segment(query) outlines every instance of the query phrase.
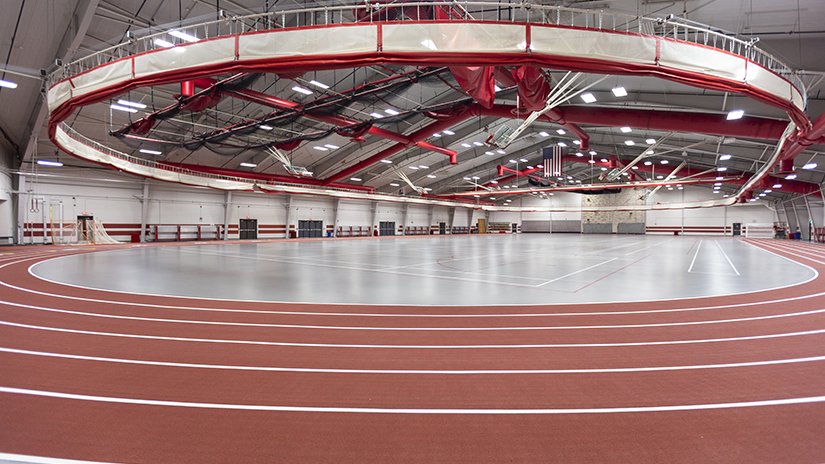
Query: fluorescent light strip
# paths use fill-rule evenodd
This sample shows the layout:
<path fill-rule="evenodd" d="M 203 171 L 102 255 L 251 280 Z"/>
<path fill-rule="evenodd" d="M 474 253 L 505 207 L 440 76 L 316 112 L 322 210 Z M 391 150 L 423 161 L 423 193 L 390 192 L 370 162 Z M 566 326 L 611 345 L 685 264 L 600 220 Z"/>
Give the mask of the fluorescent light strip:
<path fill-rule="evenodd" d="M 273 128 L 273 127 L 266 125 L 260 125 L 259 128 L 263 130 L 272 130 Z"/>
<path fill-rule="evenodd" d="M 115 110 L 133 113 L 137 113 L 139 111 L 136 109 L 122 106 L 120 105 L 112 104 L 111 103 L 110 108 Z"/>
<path fill-rule="evenodd" d="M 310 90 L 299 86 L 296 86 L 292 87 L 292 90 L 306 95 L 311 95 L 313 92 Z"/>
<path fill-rule="evenodd" d="M 145 149 L 140 149 L 139 152 L 147 154 L 156 155 L 162 155 L 162 152 L 160 151 Z"/>
<path fill-rule="evenodd" d="M 323 89 L 329 89 L 329 86 L 323 83 L 313 80 L 312 80 L 309 82 L 310 84 Z"/>
<path fill-rule="evenodd" d="M 257 164 L 242 162 L 239 165 L 243 167 L 256 167 L 257 165 Z"/>
<path fill-rule="evenodd" d="M 127 100 L 119 99 L 117 104 L 121 105 L 140 109 L 144 109 L 148 106 L 146 105 L 141 103 L 129 101 Z"/>
<path fill-rule="evenodd" d="M 625 88 L 620 86 L 612 89 L 612 92 L 616 97 L 620 97 L 627 96 L 627 92 Z"/>
<path fill-rule="evenodd" d="M 200 39 L 192 35 L 183 32 L 178 30 L 169 30 L 168 34 L 188 42 L 196 42 L 200 40 Z"/>
<path fill-rule="evenodd" d="M 51 166 L 58 167 L 63 166 L 63 163 L 56 161 L 38 160 L 37 163 L 38 165 Z"/>
<path fill-rule="evenodd" d="M 165 40 L 158 38 L 157 37 L 154 41 L 155 44 L 162 47 L 167 48 L 174 47 L 174 44 Z"/>
<path fill-rule="evenodd" d="M 5 80 L 0 80 L 0 87 L 14 89 L 18 87 L 18 84 L 14 82 Z"/>

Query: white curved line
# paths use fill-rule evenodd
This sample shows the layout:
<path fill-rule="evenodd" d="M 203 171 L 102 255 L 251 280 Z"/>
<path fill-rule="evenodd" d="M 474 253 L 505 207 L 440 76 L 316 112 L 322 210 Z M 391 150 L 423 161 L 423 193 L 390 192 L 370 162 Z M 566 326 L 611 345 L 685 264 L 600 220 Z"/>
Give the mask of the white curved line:
<path fill-rule="evenodd" d="M 0 452 L 0 462 L 11 464 L 23 463 L 40 464 L 116 464 L 107 462 L 91 461 L 56 458 L 39 456 L 24 455 L 7 453 Z"/>
<path fill-rule="evenodd" d="M 752 317 L 682 322 L 614 325 L 572 326 L 514 326 L 492 327 L 386 327 L 364 326 L 332 326 L 297 324 L 284 324 L 214 321 L 154 318 L 94 313 L 36 306 L 10 302 L 0 300 L 0 304 L 41 311 L 100 318 L 152 322 L 218 326 L 245 327 L 259 327 L 297 329 L 332 330 L 394 331 L 411 332 L 446 332 L 455 331 L 459 332 L 478 331 L 532 331 L 555 330 L 624 329 L 688 326 L 704 325 L 765 320 L 825 313 L 825 309 L 820 309 L 789 313 Z"/>
<path fill-rule="evenodd" d="M 0 352 L 56 358 L 138 365 L 166 367 L 248 371 L 311 373 L 376 374 L 402 374 L 471 375 L 530 374 L 578 374 L 652 372 L 713 369 L 768 366 L 821 361 L 825 361 L 825 356 L 733 363 L 697 365 L 624 368 L 558 369 L 492 369 L 468 370 L 399 369 L 354 369 L 332 368 L 299 368 L 283 367 L 226 365 L 138 360 L 35 351 L 0 347 Z"/>
<path fill-rule="evenodd" d="M 563 344 L 509 344 L 461 345 L 404 345 L 309 343 L 264 341 L 196 338 L 159 336 L 103 332 L 61 328 L 40 326 L 4 321 L 0 321 L 0 325 L 39 330 L 69 333 L 139 339 L 193 342 L 273 346 L 339 348 L 396 349 L 488 349 L 525 348 L 579 348 L 608 347 L 652 346 L 744 341 L 780 338 L 821 334 L 825 333 L 825 329 L 775 334 L 708 339 L 665 341 L 597 343 Z"/>
<path fill-rule="evenodd" d="M 0 285 L 20 291 L 50 297 L 73 300 L 117 305 L 213 312 L 324 316 L 381 317 L 447 318 L 486 318 L 509 317 L 534 317 L 616 315 L 646 314 L 699 311 L 717 309 L 742 307 L 795 301 L 825 296 L 825 292 L 773 300 L 765 300 L 756 302 L 686 308 L 622 311 L 608 311 L 580 313 L 510 313 L 488 314 L 410 314 L 323 312 L 299 311 L 257 310 L 219 308 L 212 308 L 127 302 L 79 297 L 50 293 L 19 287 L 0 280 Z M 790 286 L 801 285 L 819 277 L 818 271 L 802 264 L 814 272 L 814 276 L 808 280 Z M 162 296 L 166 298 L 201 300 L 205 298 Z M 100 290 L 80 286 L 76 286 L 57 282 L 51 282 L 56 284 L 92 290 Z M 281 304 L 283 302 L 270 302 L 243 300 L 244 302 L 255 303 Z M 15 264 L 31 259 L 26 259 L 0 266 L 0 268 L 10 264 Z M 32 273 L 35 278 L 49 282 L 50 281 Z M 127 292 L 117 292 L 110 290 L 101 290 L 106 292 L 131 294 Z M 348 304 L 329 303 L 328 305 L 352 305 Z M 544 305 L 516 305 L 520 306 L 546 306 Z M 725 295 L 711 298 L 718 298 L 732 295 Z M 582 305 L 576 302 L 568 305 Z M 417 306 L 415 305 L 399 305 L 403 306 Z M 597 303 L 601 304 L 614 304 L 612 303 Z M 385 306 L 398 306 L 396 305 L 381 305 Z M 778 287 L 770 290 L 787 287 Z M 767 250 L 761 250 L 774 254 Z M 30 272 L 33 265 L 29 267 Z M 750 294 L 758 292 L 747 292 Z"/>
<path fill-rule="evenodd" d="M 259 411 L 308 412 L 395 414 L 432 414 L 455 415 L 535 415 L 568 414 L 621 413 L 682 411 L 739 408 L 750 407 L 794 405 L 825 402 L 825 396 L 821 396 L 741 402 L 683 405 L 602 408 L 529 409 L 431 409 L 395 408 L 335 407 L 264 405 L 185 402 L 98 396 L 17 388 L 0 386 L 0 393 L 18 394 L 65 399 L 125 404 L 208 409 Z"/>

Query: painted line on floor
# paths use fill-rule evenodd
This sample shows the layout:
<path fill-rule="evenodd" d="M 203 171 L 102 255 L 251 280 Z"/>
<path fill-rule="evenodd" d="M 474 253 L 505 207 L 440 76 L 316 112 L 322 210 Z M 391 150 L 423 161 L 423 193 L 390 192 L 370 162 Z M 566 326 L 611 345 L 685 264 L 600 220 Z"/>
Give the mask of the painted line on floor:
<path fill-rule="evenodd" d="M 247 371 L 308 373 L 378 374 L 412 374 L 435 375 L 481 375 L 546 374 L 592 374 L 615 373 L 656 372 L 694 370 L 720 369 L 770 366 L 825 361 L 825 356 L 819 356 L 762 361 L 697 365 L 643 367 L 605 368 L 549 369 L 478 369 L 456 370 L 414 369 L 361 369 L 285 367 L 228 365 L 139 360 L 36 351 L 0 347 L 0 352 L 45 357 L 98 362 L 165 367 Z"/>
<path fill-rule="evenodd" d="M 612 259 L 593 265 L 565 275 L 545 282 L 540 284 L 536 285 L 536 287 L 541 287 L 550 283 L 552 283 L 563 279 L 580 273 L 611 262 L 616 260 L 619 258 L 612 258 Z"/>
<path fill-rule="evenodd" d="M 354 330 L 373 331 L 433 332 L 512 331 L 579 330 L 655 328 L 704 325 L 745 322 L 803 316 L 825 313 L 825 309 L 819 309 L 790 313 L 775 314 L 763 316 L 709 320 L 663 323 L 597 325 L 557 326 L 508 326 L 486 327 L 393 327 L 359 326 L 342 326 L 295 324 L 256 323 L 156 318 L 95 313 L 37 306 L 10 302 L 0 300 L 0 304 L 40 311 L 89 317 L 149 322 L 170 323 L 215 326 L 246 327 L 258 327 L 292 329 L 333 330 L 356 331 Z"/>
<path fill-rule="evenodd" d="M 725 258 L 733 269 L 736 274 L 737 275 L 741 275 L 732 262 L 721 246 L 718 242 L 718 241 L 714 240 L 714 242 L 719 248 Z"/>
<path fill-rule="evenodd" d="M 825 334 L 825 329 L 774 334 L 707 339 L 638 342 L 589 343 L 569 344 L 496 344 L 474 345 L 398 345 L 376 344 L 345 344 L 288 342 L 218 339 L 177 337 L 104 332 L 32 325 L 5 321 L 0 321 L 0 325 L 20 328 L 65 333 L 123 338 L 170 341 L 249 345 L 324 348 L 404 349 L 503 349 L 560 348 L 584 348 L 656 346 L 747 341 Z"/>
<path fill-rule="evenodd" d="M 577 293 L 582 290 L 589 287 L 594 284 L 607 278 L 643 260 L 652 255 L 647 255 L 643 257 L 606 275 L 605 275 L 598 279 L 574 291 L 573 293 Z"/>
<path fill-rule="evenodd" d="M 398 408 L 335 407 L 264 405 L 186 402 L 86 395 L 0 386 L 0 393 L 27 395 L 42 397 L 120 404 L 211 409 L 255 411 L 353 413 L 372 414 L 428 414 L 451 415 L 529 415 L 574 414 L 627 413 L 705 410 L 771 406 L 780 406 L 819 403 L 825 402 L 825 396 L 806 397 L 741 402 L 683 405 L 598 408 L 530 409 L 432 409 Z"/>
<path fill-rule="evenodd" d="M 700 240 L 696 253 L 695 253 L 688 270 L 689 271 L 686 272 L 691 273 L 693 267 L 698 256 L 703 240 Z"/>
<path fill-rule="evenodd" d="M 13 464 L 21 463 L 32 464 L 115 464 L 117 463 L 94 461 L 77 460 L 69 459 L 57 458 L 38 456 L 25 455 L 6 453 L 0 453 L 0 462 L 9 462 Z"/>

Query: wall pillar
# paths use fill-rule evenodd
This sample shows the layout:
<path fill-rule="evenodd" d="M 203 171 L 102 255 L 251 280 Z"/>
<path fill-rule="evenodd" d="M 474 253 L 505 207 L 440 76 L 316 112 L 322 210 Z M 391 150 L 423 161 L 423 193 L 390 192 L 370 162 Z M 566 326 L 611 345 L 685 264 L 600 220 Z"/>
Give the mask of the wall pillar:
<path fill-rule="evenodd" d="M 231 217 L 232 192 L 227 190 L 225 193 L 224 210 L 223 240 L 228 240 L 228 230 Z"/>
<path fill-rule="evenodd" d="M 141 244 L 146 242 L 146 231 L 148 219 L 149 201 L 149 187 L 148 180 L 144 178 L 142 196 L 140 197 L 141 207 L 141 217 L 140 240 Z"/>
<path fill-rule="evenodd" d="M 339 212 L 341 199 L 336 197 L 334 201 L 333 216 L 333 236 L 336 237 L 338 236 L 338 222 Z"/>
<path fill-rule="evenodd" d="M 26 218 L 28 194 L 26 193 L 26 176 L 22 174 L 18 174 L 17 177 L 16 201 L 15 203 L 17 211 L 16 220 L 17 218 L 15 244 L 19 245 L 24 244 L 24 227 Z"/>
<path fill-rule="evenodd" d="M 282 204 L 285 209 L 285 223 L 286 221 L 285 228 L 286 226 L 285 234 L 285 238 L 289 238 L 290 236 L 291 212 L 292 208 L 293 196 L 291 195 L 287 195 L 287 202 Z"/>

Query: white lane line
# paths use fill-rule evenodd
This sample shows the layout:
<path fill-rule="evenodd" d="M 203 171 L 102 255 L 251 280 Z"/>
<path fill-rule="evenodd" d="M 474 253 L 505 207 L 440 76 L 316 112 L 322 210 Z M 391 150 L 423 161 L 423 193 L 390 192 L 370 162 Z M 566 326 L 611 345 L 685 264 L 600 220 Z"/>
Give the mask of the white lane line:
<path fill-rule="evenodd" d="M 460 332 L 477 331 L 526 331 L 571 330 L 650 328 L 705 325 L 766 320 L 825 313 L 825 309 L 820 309 L 789 313 L 750 317 L 665 323 L 594 325 L 559 326 L 508 326 L 486 327 L 408 327 L 340 326 L 297 324 L 285 324 L 215 321 L 155 318 L 95 313 L 43 307 L 18 303 L 0 301 L 1 304 L 40 311 L 110 319 L 214 326 L 249 327 L 258 327 L 296 329 L 362 331 L 445 332 L 456 331 Z"/>
<path fill-rule="evenodd" d="M 672 238 L 667 240 L 666 240 L 647 247 L 642 248 L 640 249 L 626 254 L 626 256 L 628 256 L 650 248 L 655 247 L 673 240 Z"/>
<path fill-rule="evenodd" d="M 571 276 L 605 264 L 609 263 L 618 259 L 619 258 L 612 258 L 612 259 L 590 266 L 568 274 L 551 280 L 545 282 L 540 284 L 536 285 L 536 287 L 541 287 L 547 284 L 558 281 Z"/>
<path fill-rule="evenodd" d="M 0 325 L 29 329 L 65 333 L 123 338 L 153 340 L 227 344 L 296 347 L 392 349 L 488 349 L 561 348 L 588 348 L 680 345 L 707 343 L 748 341 L 825 334 L 825 329 L 785 333 L 709 339 L 662 341 L 633 342 L 593 343 L 565 344 L 508 344 L 464 345 L 397 345 L 375 344 L 345 344 L 286 342 L 243 340 L 175 337 L 103 332 L 42 326 L 0 321 Z"/>
<path fill-rule="evenodd" d="M 806 253 L 800 250 L 799 249 L 780 245 L 781 246 L 770 246 L 772 249 L 781 251 L 785 253 L 805 259 L 821 264 L 825 265 L 825 262 L 817 260 L 807 256 L 789 251 L 790 250 L 799 251 L 797 252 Z M 764 245 L 767 246 L 769 245 Z"/>
<path fill-rule="evenodd" d="M 694 257 L 691 262 L 690 266 L 687 272 L 690 273 L 698 256 L 703 240 L 700 240 L 699 244 L 695 253 Z"/>
<path fill-rule="evenodd" d="M 567 414 L 624 413 L 681 411 L 723 409 L 752 407 L 793 405 L 825 402 L 825 396 L 778 399 L 742 402 L 657 406 L 594 408 L 534 409 L 438 409 L 392 408 L 301 406 L 265 405 L 186 402 L 86 395 L 0 386 L 0 393 L 19 394 L 54 398 L 122 404 L 231 410 L 296 412 L 361 413 L 382 414 L 430 414 L 453 415 L 534 415 Z"/>
<path fill-rule="evenodd" d="M 493 314 L 408 314 L 374 313 L 321 312 L 299 311 L 256 310 L 165 305 L 87 298 L 44 292 L 16 286 L 0 280 L 0 285 L 19 291 L 55 298 L 104 304 L 183 310 L 246 313 L 331 316 L 378 317 L 457 318 L 520 317 L 586 316 L 595 315 L 618 315 L 698 311 L 790 302 L 825 296 L 825 292 L 773 300 L 766 300 L 748 303 L 669 309 L 625 311 L 612 311 L 577 313 L 515 313 Z M 804 282 L 759 291 L 775 290 L 799 285 L 813 281 L 819 277 L 819 273 L 814 269 L 759 246 L 745 242 L 754 248 L 807 268 L 813 273 L 812 277 Z M 214 300 L 209 298 L 191 297 L 165 297 L 189 300 Z M 244 300 L 245 303 L 258 303 L 277 304 L 283 302 Z M 102 289 L 98 291 L 120 294 L 134 294 L 130 292 L 121 292 Z M 26 259 L 1 265 L 0 268 L 37 258 Z M 85 289 L 91 288 L 56 282 L 56 284 Z M 349 306 L 349 304 L 317 303 L 335 306 Z M 29 268 L 30 275 L 40 280 L 44 279 L 31 273 L 32 264 Z M 568 303 L 568 305 L 583 305 L 587 303 Z M 718 297 L 736 295 L 731 294 Z"/>
<path fill-rule="evenodd" d="M 8 462 L 11 464 L 21 463 L 32 464 L 117 464 L 115 463 L 93 461 L 87 461 L 37 456 L 25 455 L 6 453 L 0 453 L 0 462 Z"/>
<path fill-rule="evenodd" d="M 736 275 L 741 275 L 732 262 L 721 246 L 718 242 L 719 241 L 714 240 L 714 243 L 716 243 L 723 255 L 727 260 L 730 265 L 733 269 L 735 271 Z"/>
<path fill-rule="evenodd" d="M 619 368 L 539 369 L 496 369 L 462 370 L 406 369 L 360 369 L 281 367 L 206 364 L 138 360 L 35 351 L 0 347 L 0 352 L 46 357 L 90 361 L 151 366 L 224 370 L 277 372 L 312 373 L 379 374 L 419 374 L 452 375 L 482 374 L 489 375 L 514 374 L 579 374 L 614 373 L 651 372 L 755 367 L 825 361 L 825 356 L 820 356 L 749 362 L 697 365 Z"/>

